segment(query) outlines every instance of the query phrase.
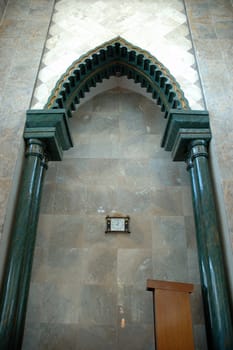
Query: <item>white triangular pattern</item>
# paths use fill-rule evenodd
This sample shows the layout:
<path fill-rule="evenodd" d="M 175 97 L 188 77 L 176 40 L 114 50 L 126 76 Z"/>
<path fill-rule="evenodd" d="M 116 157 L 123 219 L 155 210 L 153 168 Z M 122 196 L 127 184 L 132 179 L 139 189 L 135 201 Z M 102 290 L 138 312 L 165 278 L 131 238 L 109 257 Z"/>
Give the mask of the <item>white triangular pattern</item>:
<path fill-rule="evenodd" d="M 72 62 L 90 50 L 119 35 L 136 46 L 148 51 L 164 64 L 171 72 L 179 82 L 192 107 L 199 105 L 202 98 L 201 89 L 194 84 L 198 79 L 198 72 L 194 69 L 195 59 L 192 53 L 192 43 L 188 38 L 189 32 L 182 0 L 167 0 L 147 1 L 133 0 L 129 2 L 125 0 L 120 1 L 112 0 L 104 1 L 92 0 L 87 3 L 76 0 L 61 0 L 56 3 L 48 38 L 46 45 L 46 52 L 42 58 L 43 67 L 40 71 L 38 77 L 43 82 L 35 91 L 34 95 L 38 101 L 37 106 L 43 107 L 56 83 Z"/>

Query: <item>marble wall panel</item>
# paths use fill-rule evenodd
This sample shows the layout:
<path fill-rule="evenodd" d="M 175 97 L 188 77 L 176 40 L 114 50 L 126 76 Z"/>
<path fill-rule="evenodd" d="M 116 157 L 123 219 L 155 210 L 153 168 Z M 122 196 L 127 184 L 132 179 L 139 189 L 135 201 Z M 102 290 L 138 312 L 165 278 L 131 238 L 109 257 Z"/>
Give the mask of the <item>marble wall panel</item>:
<path fill-rule="evenodd" d="M 33 346 L 35 350 L 38 350 L 39 348 L 40 329 L 40 325 L 38 324 L 32 325 L 34 324 L 32 324 L 30 329 L 27 329 L 25 333 L 27 334 L 25 338 L 23 340 L 23 347 L 26 349 L 31 349 L 32 347 Z"/>
<path fill-rule="evenodd" d="M 84 271 L 85 277 L 85 281 L 87 284 L 102 285 L 107 285 L 111 288 L 112 286 L 116 288 L 117 268 L 117 248 L 111 248 L 107 247 L 102 243 L 101 247 L 96 245 L 95 246 L 88 248 L 84 261 L 86 262 L 86 271 Z"/>
<path fill-rule="evenodd" d="M 101 285 L 84 285 L 81 290 L 80 297 L 81 297 L 80 304 L 80 310 L 81 316 L 80 323 L 82 324 L 89 325 L 93 324 L 110 326 L 115 325 L 116 315 L 117 310 L 116 309 L 117 296 L 116 292 L 116 288 L 114 286 L 108 287 Z"/>
<path fill-rule="evenodd" d="M 39 329 L 35 347 L 49 349 L 62 348 L 68 333 L 71 338 L 68 343 L 71 349 L 92 349 L 97 344 L 102 349 L 150 349 L 154 348 L 152 295 L 146 288 L 147 278 L 189 282 L 196 284 L 192 303 L 194 326 L 203 326 L 202 308 L 199 283 L 199 276 L 193 219 L 191 209 L 191 197 L 188 184 L 189 180 L 184 164 L 171 162 L 170 155 L 163 150 L 157 152 L 162 126 L 159 108 L 145 98 L 131 92 L 119 89 L 115 89 L 97 97 L 83 105 L 73 116 L 72 125 L 75 141 L 74 148 L 66 153 L 62 163 L 53 164 L 47 174 L 38 231 L 25 337 L 31 337 Z M 105 215 L 118 214 L 130 215 L 130 233 L 105 233 L 106 225 Z M 124 151 L 113 154 L 107 150 L 113 134 L 115 138 L 113 146 Z M 126 145 L 131 139 L 135 139 L 135 148 L 130 152 Z M 80 144 L 84 139 L 86 144 L 86 152 L 80 153 Z M 58 337 L 56 333 L 63 323 L 64 329 Z M 30 340 L 25 339 L 25 349 L 29 348 Z M 72 334 L 74 325 L 78 334 Z M 43 305 L 45 310 L 37 312 Z"/>
<path fill-rule="evenodd" d="M 136 289 L 145 290 L 146 280 L 147 282 L 147 276 L 152 275 L 152 267 L 151 250 L 147 249 L 118 249 L 118 258 L 117 262 L 118 268 L 117 272 L 118 284 L 127 286 L 130 285 Z"/>
<path fill-rule="evenodd" d="M 187 251 L 187 247 L 185 231 L 184 218 L 181 216 L 173 217 L 175 216 L 165 217 L 156 217 L 154 222 L 153 243 L 153 250 L 152 254 L 153 262 L 153 275 L 155 279 L 172 280 L 181 281 L 182 279 L 187 281 L 188 277 Z"/>
<path fill-rule="evenodd" d="M 118 326 L 122 328 L 122 318 L 126 319 L 125 320 L 125 326 L 131 325 L 135 325 L 139 326 L 141 324 L 146 324 L 151 325 L 153 322 L 153 310 L 151 307 L 151 293 L 150 293 L 144 289 L 140 290 L 132 284 L 133 285 L 128 285 L 122 284 L 118 290 Z"/>
<path fill-rule="evenodd" d="M 205 327 L 202 325 L 194 325 L 193 329 L 195 342 L 195 348 L 196 350 L 200 350 L 204 349 L 206 350 L 208 349 L 207 344 L 206 336 L 205 331 Z"/>
<path fill-rule="evenodd" d="M 113 24 L 111 17 L 119 8 L 114 1 L 97 3 L 103 11 L 96 11 L 95 2 L 91 1 L 88 6 L 80 1 L 57 1 L 54 20 L 51 24 L 40 73 L 41 81 L 37 81 L 36 93 L 33 100 L 33 107 L 42 106 L 41 101 L 46 101 L 55 82 L 71 62 L 89 49 L 119 34 L 136 44 L 150 51 L 169 67 L 184 88 L 193 108 L 203 108 L 203 102 L 200 91 L 196 91 L 195 84 L 198 80 L 196 68 L 192 68 L 194 61 L 193 54 L 188 52 L 192 47 L 182 1 L 153 1 L 153 11 L 150 2 L 140 4 L 142 11 L 136 11 L 131 19 L 127 18 L 131 11 L 131 6 L 137 7 L 138 1 L 120 4 L 119 19 L 123 29 L 119 33 L 119 21 Z M 25 118 L 24 112 L 29 105 L 54 1 L 46 0 L 11 0 L 0 28 L 0 56 L 1 84 L 0 88 L 1 142 L 0 168 L 2 201 L 2 210 L 0 214 L 0 224 L 4 222 L 9 193 L 7 183 L 11 183 Z M 232 68 L 232 0 L 184 0 L 186 8 L 208 108 L 211 113 L 212 128 L 216 145 L 216 152 L 220 168 L 221 185 L 224 190 L 224 200 L 228 217 L 228 224 L 232 240 L 233 224 L 231 223 L 232 199 L 231 193 L 232 165 L 231 138 L 232 92 L 231 72 Z M 139 216 L 132 218 L 135 236 L 102 236 L 102 228 L 105 214 L 100 204 L 98 213 L 87 216 L 79 213 L 79 221 L 73 213 L 64 212 L 62 204 L 56 204 L 59 212 L 52 216 L 55 212 L 55 203 L 56 184 L 67 183 L 69 177 L 60 171 L 63 181 L 49 170 L 48 177 L 52 180 L 47 182 L 43 198 L 42 210 L 44 214 L 40 221 L 39 238 L 37 244 L 41 249 L 44 239 L 47 245 L 64 244 L 64 248 L 82 247 L 87 248 L 93 244 L 105 241 L 113 248 L 148 249 L 152 238 L 153 214 Z M 125 93 L 115 111 L 114 119 L 124 110 L 126 116 L 132 107 L 126 101 L 133 100 L 137 108 L 134 112 L 139 119 L 143 110 L 144 122 L 136 121 L 150 135 L 160 134 L 161 117 L 153 124 L 154 111 L 149 102 L 139 103 L 139 97 Z M 122 165 L 118 181 L 128 187 L 130 183 L 142 188 L 145 182 L 158 188 L 161 182 L 165 186 L 182 186 L 184 180 L 188 186 L 187 178 L 177 168 L 173 179 L 170 172 L 164 176 L 155 173 L 155 183 L 151 175 L 128 179 L 128 168 Z M 116 144 L 119 140 L 113 137 L 109 144 L 104 143 L 97 153 L 94 144 L 89 150 L 87 140 L 80 139 L 80 150 L 74 149 L 67 154 L 66 159 L 91 160 L 96 156 L 113 160 L 122 156 L 122 151 Z M 182 194 L 182 211 L 169 211 L 173 215 L 185 215 L 185 225 L 187 236 L 189 276 L 195 277 L 195 268 L 191 266 L 195 258 L 195 243 L 189 223 L 192 212 L 190 202 L 190 197 L 185 190 Z M 42 327 L 41 348 L 58 348 L 58 331 L 50 332 L 54 342 L 44 341 L 48 324 L 44 323 Z M 36 322 L 32 327 L 26 329 L 28 348 L 32 348 L 30 341 L 33 336 L 33 349 L 37 347 L 37 337 L 40 327 Z M 203 325 L 194 325 L 198 349 L 205 349 Z M 93 181 L 100 185 L 104 185 L 104 176 L 106 182 L 111 183 L 110 173 L 115 170 L 108 160 L 111 170 L 107 176 L 107 169 L 105 175 L 93 177 Z M 94 19 L 97 12 L 99 25 L 93 33 L 87 33 L 91 25 L 89 13 Z M 109 104 L 105 116 L 107 124 L 108 114 L 114 101 L 113 97 L 108 96 L 104 102 Z M 125 164 L 132 161 L 143 163 L 141 159 L 131 159 L 126 155 L 118 163 Z M 157 159 L 168 159 L 170 155 L 159 151 L 153 161 Z M 86 116 L 92 115 L 88 105 L 83 110 L 83 123 Z M 101 112 L 101 102 L 95 102 L 95 112 Z M 126 29 L 134 22 L 142 32 L 136 31 L 132 28 Z M 78 51 L 72 52 L 73 46 L 71 39 L 78 43 Z M 56 48 L 60 52 L 64 49 L 71 54 L 57 55 Z M 79 181 L 86 184 L 88 179 L 80 174 Z M 77 24 L 79 41 L 72 30 Z M 103 25 L 114 30 L 107 32 L 100 27 Z M 61 235 L 64 224 L 67 240 Z M 11 131 L 11 138 L 7 140 L 3 136 Z M 64 21 L 64 12 L 68 15 L 71 21 Z M 140 167 L 132 169 L 132 175 L 139 171 Z M 121 334 L 121 339 L 127 339 L 126 332 Z M 156 41 L 154 35 L 155 21 L 157 32 Z M 75 229 L 76 224 L 80 235 L 77 235 Z M 161 16 L 167 20 L 161 24 Z M 56 195 L 59 200 L 62 196 L 62 189 L 60 195 Z M 101 167 L 96 166 L 97 175 Z M 75 175 L 69 180 L 75 182 Z M 149 146 L 145 145 L 145 150 L 149 151 Z M 177 59 L 173 60 L 175 51 Z M 67 227 L 70 222 L 72 229 Z M 109 12 L 104 10 L 109 6 Z M 135 129 L 135 135 L 140 131 Z M 67 341 L 68 346 L 74 346 Z M 194 93 L 195 101 L 191 98 Z M 132 125 L 128 119 L 128 126 Z M 201 101 L 197 101 L 198 95 Z M 133 155 L 133 145 L 131 151 Z"/>
<path fill-rule="evenodd" d="M 129 326 L 119 330 L 119 332 L 118 349 L 133 350 L 139 350 L 141 349 L 152 350 L 154 349 L 154 345 L 153 328 L 150 324 L 149 326 L 146 324 L 141 324 L 140 326 L 136 325 L 129 325 Z"/>
<path fill-rule="evenodd" d="M 196 236 L 195 225 L 193 216 L 185 216 L 184 219 L 185 226 L 186 238 L 187 246 L 188 248 L 192 248 L 196 249 Z"/>
<path fill-rule="evenodd" d="M 49 323 L 42 323 L 39 330 L 40 335 L 38 344 L 35 345 L 38 346 L 38 349 L 59 349 L 61 350 L 65 348 L 71 350 L 76 349 L 76 345 L 78 338 L 77 329 L 76 324 L 72 324 L 66 325 L 56 322 L 58 323 L 47 324 Z"/>
<path fill-rule="evenodd" d="M 106 226 L 104 214 L 100 215 L 99 214 L 95 215 L 46 215 L 42 214 L 40 220 L 36 243 L 38 248 L 49 245 L 50 246 L 55 246 L 57 245 L 64 248 L 78 248 L 101 247 L 107 243 L 109 248 L 151 248 L 152 236 L 151 234 L 153 217 L 151 216 L 138 215 L 131 219 L 130 226 L 134 233 L 134 235 L 122 234 L 109 235 L 105 233 Z"/>

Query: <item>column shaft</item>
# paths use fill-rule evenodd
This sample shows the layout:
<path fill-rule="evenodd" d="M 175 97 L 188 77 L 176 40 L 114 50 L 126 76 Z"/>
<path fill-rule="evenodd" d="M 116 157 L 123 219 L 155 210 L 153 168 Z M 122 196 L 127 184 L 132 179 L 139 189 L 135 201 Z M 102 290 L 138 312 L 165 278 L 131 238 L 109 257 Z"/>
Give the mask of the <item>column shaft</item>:
<path fill-rule="evenodd" d="M 206 320 L 209 349 L 214 350 L 228 350 L 233 349 L 233 333 L 231 316 L 226 273 L 224 267 L 223 255 L 218 226 L 212 184 L 209 171 L 206 146 L 206 141 L 197 140 L 192 143 L 188 165 L 191 181 L 194 213 L 198 248 L 199 260 L 205 314 Z"/>
<path fill-rule="evenodd" d="M 27 151 L 18 198 L 14 222 L 11 237 L 2 288 L 0 310 L 0 349 L 5 350 L 9 349 L 16 350 L 21 348 L 29 287 L 31 270 L 38 219 L 42 185 L 45 167 L 43 166 L 44 150 L 44 145 L 38 140 L 28 140 L 29 147 Z"/>

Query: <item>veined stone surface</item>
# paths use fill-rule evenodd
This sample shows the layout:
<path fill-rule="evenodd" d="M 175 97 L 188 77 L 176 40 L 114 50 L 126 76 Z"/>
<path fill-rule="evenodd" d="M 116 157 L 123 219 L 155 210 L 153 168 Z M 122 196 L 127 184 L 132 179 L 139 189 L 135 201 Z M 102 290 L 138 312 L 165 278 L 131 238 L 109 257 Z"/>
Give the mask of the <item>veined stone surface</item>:
<path fill-rule="evenodd" d="M 50 162 L 45 181 L 32 275 L 23 350 L 55 349 L 100 350 L 150 350 L 154 348 L 152 297 L 151 292 L 146 291 L 146 280 L 150 278 L 195 283 L 195 288 L 191 302 L 196 350 L 206 350 L 204 330 L 195 232 L 191 204 L 191 194 L 188 174 L 185 170 L 185 164 L 180 162 L 171 162 L 170 155 L 160 147 L 161 133 L 166 122 L 158 106 L 146 98 L 125 89 L 112 89 L 93 98 L 79 108 L 70 121 L 74 143 L 74 147 L 64 154 L 63 162 Z M 130 216 L 130 234 L 105 234 L 106 223 L 105 216 L 120 213 Z"/>
<path fill-rule="evenodd" d="M 51 24 L 35 92 L 32 108 L 43 108 L 58 79 L 74 61 L 84 54 L 105 42 L 119 36 L 136 46 L 148 51 L 167 67 L 180 84 L 192 109 L 203 109 L 204 105 L 194 56 L 183 1 L 179 0 L 169 0 L 147 1 L 134 0 L 130 2 L 113 0 L 105 1 L 89 0 L 84 2 L 79 0 L 57 0 Z M 121 81 L 116 79 L 116 86 L 121 86 Z"/>

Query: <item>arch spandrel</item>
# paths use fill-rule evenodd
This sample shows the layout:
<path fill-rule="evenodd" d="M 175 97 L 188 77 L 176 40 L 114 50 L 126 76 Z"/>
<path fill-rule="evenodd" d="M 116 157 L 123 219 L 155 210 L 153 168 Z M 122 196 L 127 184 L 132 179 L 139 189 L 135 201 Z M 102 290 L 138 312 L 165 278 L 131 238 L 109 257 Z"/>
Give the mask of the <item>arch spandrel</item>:
<path fill-rule="evenodd" d="M 87 92 L 98 83 L 113 76 L 119 77 L 124 75 L 129 79 L 133 79 L 136 83 L 140 83 L 142 88 L 146 89 L 148 93 L 151 93 L 153 99 L 157 99 L 157 104 L 161 106 L 161 109 L 167 116 L 170 109 L 175 109 L 190 110 L 189 104 L 179 84 L 166 67 L 148 52 L 131 44 L 119 36 L 101 45 L 85 54 L 75 61 L 71 65 L 58 81 L 49 98 L 45 108 L 50 109 L 65 108 L 69 117 L 79 104 L 80 98 L 84 97 Z"/>

